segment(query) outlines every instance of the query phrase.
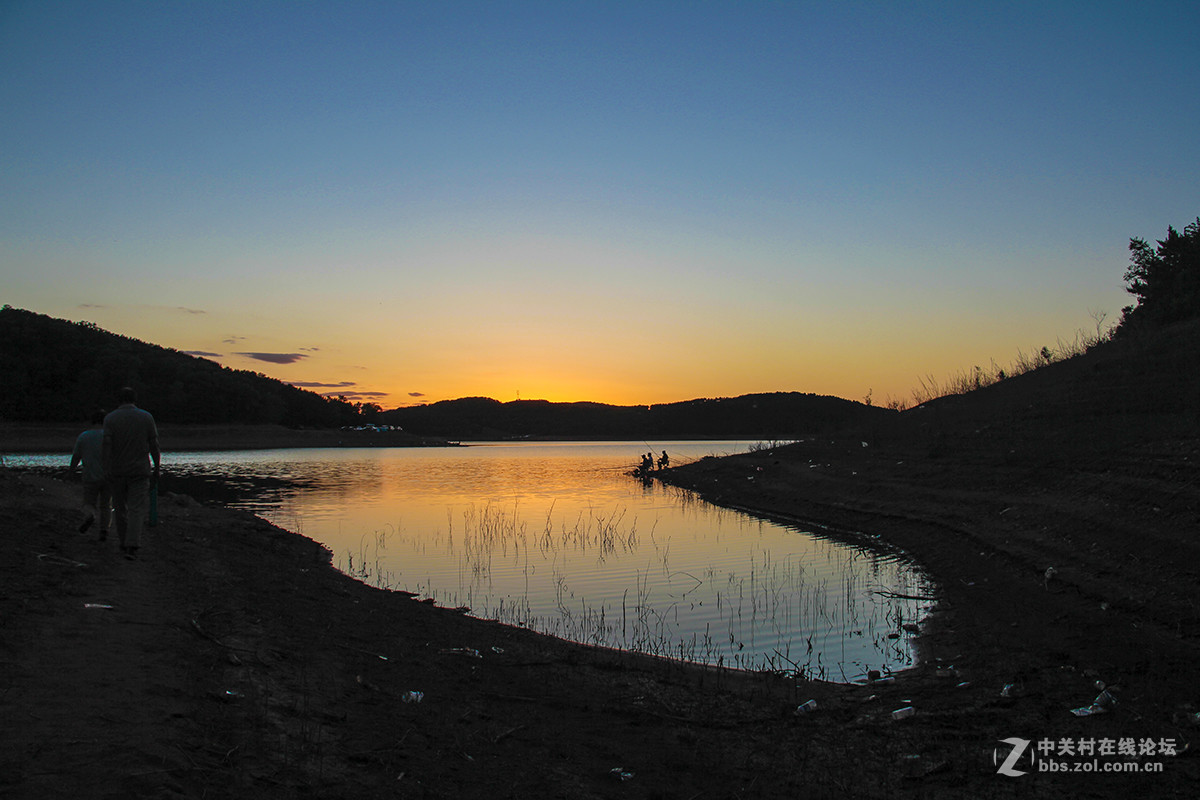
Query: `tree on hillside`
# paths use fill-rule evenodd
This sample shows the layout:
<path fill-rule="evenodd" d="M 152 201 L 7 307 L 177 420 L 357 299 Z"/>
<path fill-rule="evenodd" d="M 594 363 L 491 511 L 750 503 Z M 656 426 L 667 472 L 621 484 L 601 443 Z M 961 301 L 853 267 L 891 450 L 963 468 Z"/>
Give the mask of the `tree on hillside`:
<path fill-rule="evenodd" d="M 1120 331 L 1146 326 L 1155 327 L 1200 316 L 1200 216 L 1180 233 L 1172 227 L 1168 227 L 1167 237 L 1157 242 L 1157 248 L 1152 248 L 1144 239 L 1132 238 L 1129 245 L 1130 265 L 1123 277 L 1127 282 L 1126 290 L 1137 298 L 1136 306 L 1128 306 L 1123 309 Z"/>

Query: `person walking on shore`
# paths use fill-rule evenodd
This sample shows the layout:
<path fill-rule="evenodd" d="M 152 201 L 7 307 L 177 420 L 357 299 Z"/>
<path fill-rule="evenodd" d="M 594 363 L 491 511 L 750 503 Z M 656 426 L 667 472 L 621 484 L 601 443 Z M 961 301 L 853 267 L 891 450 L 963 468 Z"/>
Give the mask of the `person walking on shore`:
<path fill-rule="evenodd" d="M 156 424 L 152 415 L 136 406 L 136 391 L 126 386 L 119 393 L 120 406 L 104 418 L 103 447 L 104 471 L 110 483 L 121 550 L 127 559 L 135 560 L 140 545 L 141 533 L 148 509 L 151 479 L 157 484 L 161 461 Z"/>
<path fill-rule="evenodd" d="M 81 478 L 83 493 L 83 507 L 88 516 L 79 527 L 79 533 L 86 533 L 95 522 L 99 520 L 99 541 L 106 541 L 111 513 L 111 493 L 104 474 L 103 453 L 103 425 L 106 413 L 102 410 L 96 412 L 91 419 L 92 427 L 80 433 L 76 440 L 68 469 L 72 471 L 81 464 Z"/>

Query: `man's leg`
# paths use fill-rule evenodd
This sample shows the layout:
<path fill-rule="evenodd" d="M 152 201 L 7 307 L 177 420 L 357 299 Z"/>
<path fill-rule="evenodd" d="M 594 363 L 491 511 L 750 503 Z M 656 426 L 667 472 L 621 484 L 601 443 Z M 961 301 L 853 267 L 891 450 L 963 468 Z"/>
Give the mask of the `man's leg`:
<path fill-rule="evenodd" d="M 125 537 L 123 541 L 123 545 L 127 551 L 136 551 L 140 544 L 141 532 L 148 514 L 150 478 L 146 477 L 128 478 L 126 507 L 127 511 L 127 521 Z"/>
<path fill-rule="evenodd" d="M 80 533 L 86 533 L 90 528 L 97 516 L 97 497 L 100 485 L 94 483 L 86 482 L 82 484 L 82 502 L 83 510 L 86 516 L 84 520 L 78 528 Z"/>
<path fill-rule="evenodd" d="M 110 486 L 107 482 L 100 485 L 97 501 L 98 519 L 100 527 L 99 536 L 100 541 L 106 540 L 112 516 L 112 494 Z"/>
<path fill-rule="evenodd" d="M 128 501 L 130 489 L 128 478 L 114 477 L 110 484 L 114 510 L 115 522 L 119 543 L 123 550 L 126 546 L 128 519 Z"/>

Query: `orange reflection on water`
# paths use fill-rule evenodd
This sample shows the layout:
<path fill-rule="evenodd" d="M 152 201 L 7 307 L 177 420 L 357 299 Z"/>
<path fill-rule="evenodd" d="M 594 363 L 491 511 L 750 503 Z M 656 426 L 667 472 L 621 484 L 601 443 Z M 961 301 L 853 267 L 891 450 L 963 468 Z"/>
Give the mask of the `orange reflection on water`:
<path fill-rule="evenodd" d="M 747 443 L 673 443 L 505 444 L 442 449 L 283 451 L 246 467 L 293 476 L 302 486 L 254 510 L 329 546 L 339 567 L 364 581 L 433 598 L 442 606 L 468 606 L 474 614 L 582 641 L 730 666 L 796 669 L 831 680 L 852 680 L 872 669 L 894 670 L 912 664 L 913 655 L 902 626 L 921 617 L 925 581 L 904 561 L 705 503 L 689 493 L 656 483 L 644 484 L 626 475 L 644 452 L 667 449 L 674 463 L 746 448 Z"/>

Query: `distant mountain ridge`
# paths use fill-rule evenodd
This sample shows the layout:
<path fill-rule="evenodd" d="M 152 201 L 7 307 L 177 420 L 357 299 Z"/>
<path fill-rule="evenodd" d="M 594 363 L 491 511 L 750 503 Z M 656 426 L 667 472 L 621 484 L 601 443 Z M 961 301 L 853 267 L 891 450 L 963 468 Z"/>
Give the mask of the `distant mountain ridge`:
<path fill-rule="evenodd" d="M 586 402 L 557 403 L 541 400 L 498 401 L 488 398 L 465 398 L 383 412 L 379 419 L 416 435 L 467 439 L 497 439 L 521 437 L 626 439 L 661 438 L 759 437 L 781 439 L 838 431 L 898 413 L 839 398 L 810 394 L 782 392 L 713 399 L 700 399 L 647 406 L 617 406 Z"/>
<path fill-rule="evenodd" d="M 0 309 L 0 420 L 15 422 L 81 422 L 95 409 L 112 407 L 115 391 L 126 384 L 138 390 L 141 402 L 160 422 L 184 424 L 273 424 L 296 428 L 331 428 L 368 423 L 395 425 L 414 435 L 460 439 L 551 438 L 589 438 L 606 439 L 752 437 L 781 439 L 839 430 L 897 413 L 834 397 L 795 393 L 752 394 L 734 398 L 700 399 L 649 406 L 617 406 L 591 402 L 557 403 L 541 400 L 502 402 L 488 398 L 465 398 L 379 412 L 369 407 L 328 398 L 257 373 L 227 368 L 209 360 L 109 332 L 90 323 L 69 321 L 6 306 Z"/>

